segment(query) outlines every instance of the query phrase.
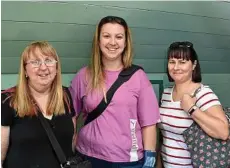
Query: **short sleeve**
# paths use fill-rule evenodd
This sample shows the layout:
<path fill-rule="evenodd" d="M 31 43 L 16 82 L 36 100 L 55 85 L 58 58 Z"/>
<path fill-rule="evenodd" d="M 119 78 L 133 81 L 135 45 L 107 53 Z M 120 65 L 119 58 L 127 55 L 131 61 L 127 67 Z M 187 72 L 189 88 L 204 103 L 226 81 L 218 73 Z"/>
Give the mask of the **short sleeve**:
<path fill-rule="evenodd" d="M 205 111 L 209 108 L 216 105 L 221 105 L 221 104 L 217 96 L 212 90 L 209 86 L 202 86 L 201 90 L 197 95 L 196 97 L 197 99 L 196 103 L 199 108 L 203 111 Z"/>
<path fill-rule="evenodd" d="M 69 88 L 73 102 L 73 104 L 76 114 L 74 115 L 78 116 L 82 110 L 83 106 L 83 100 L 82 100 L 86 93 L 86 67 L 84 67 L 78 72 L 71 82 L 71 84 Z"/>
<path fill-rule="evenodd" d="M 1 125 L 4 126 L 11 126 L 13 124 L 13 120 L 15 112 L 13 108 L 9 106 L 9 102 L 8 104 L 9 101 L 2 102 L 5 100 L 5 95 L 4 97 L 2 93 L 1 111 Z"/>
<path fill-rule="evenodd" d="M 140 85 L 140 90 L 138 100 L 138 116 L 139 122 L 141 126 L 142 127 L 155 124 L 160 120 L 159 106 L 158 103 L 153 87 L 144 71 L 140 70 L 139 75 L 141 84 Z"/>

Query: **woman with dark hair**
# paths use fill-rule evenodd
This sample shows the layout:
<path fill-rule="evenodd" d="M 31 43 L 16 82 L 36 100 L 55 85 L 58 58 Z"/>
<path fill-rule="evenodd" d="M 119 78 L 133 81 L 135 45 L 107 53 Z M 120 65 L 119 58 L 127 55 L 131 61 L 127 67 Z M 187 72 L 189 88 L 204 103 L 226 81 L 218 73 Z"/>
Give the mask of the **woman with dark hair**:
<path fill-rule="evenodd" d="M 130 79 L 118 88 L 113 97 L 110 103 L 103 113 L 97 118 L 83 127 L 78 134 L 77 141 L 77 150 L 81 153 L 88 156 L 94 168 L 110 168 L 114 167 L 125 168 L 150 168 L 154 167 L 156 154 L 155 150 L 156 142 L 156 124 L 159 118 L 159 109 L 155 94 L 151 84 L 145 72 L 140 68 Z M 93 44 L 91 61 L 90 65 L 81 69 L 74 78 L 71 84 L 70 90 L 73 98 L 75 110 L 78 116 L 80 112 L 87 115 L 96 108 L 102 99 L 107 100 L 106 93 L 113 84 L 122 70 L 126 69 L 132 66 L 133 57 L 132 52 L 132 48 L 131 33 L 125 20 L 119 17 L 113 16 L 107 16 L 102 19 L 97 26 L 94 37 Z"/>
<path fill-rule="evenodd" d="M 168 78 L 170 82 L 174 82 L 174 86 L 165 89 L 162 96 L 160 110 L 161 122 L 159 125 L 163 138 L 163 143 L 161 147 L 161 156 L 165 168 L 192 168 L 190 153 L 185 142 L 182 134 L 194 121 L 210 136 L 218 139 L 227 140 L 229 133 L 228 126 L 228 122 L 223 111 L 223 109 L 217 97 L 210 87 L 201 83 L 201 73 L 199 61 L 195 50 L 192 43 L 188 42 L 174 42 L 169 46 L 167 57 L 168 61 L 167 72 Z"/>

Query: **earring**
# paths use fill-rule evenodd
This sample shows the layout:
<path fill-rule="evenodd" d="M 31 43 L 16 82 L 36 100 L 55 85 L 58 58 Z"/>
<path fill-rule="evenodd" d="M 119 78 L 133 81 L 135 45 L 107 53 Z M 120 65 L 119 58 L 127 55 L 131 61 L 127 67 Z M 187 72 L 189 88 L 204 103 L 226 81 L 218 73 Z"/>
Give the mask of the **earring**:
<path fill-rule="evenodd" d="M 25 74 L 25 77 L 28 78 L 28 76 L 29 75 Z"/>

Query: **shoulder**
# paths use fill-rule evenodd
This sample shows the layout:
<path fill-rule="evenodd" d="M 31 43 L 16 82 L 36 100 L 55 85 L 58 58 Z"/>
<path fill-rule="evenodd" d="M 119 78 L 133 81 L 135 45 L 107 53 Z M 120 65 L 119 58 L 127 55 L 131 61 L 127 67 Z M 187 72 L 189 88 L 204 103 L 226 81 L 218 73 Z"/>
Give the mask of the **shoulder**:
<path fill-rule="evenodd" d="M 71 83 L 71 85 L 78 85 L 80 81 L 80 83 L 85 83 L 86 81 L 86 76 L 88 69 L 87 65 L 86 67 L 81 68 L 76 74 L 72 80 Z"/>
<path fill-rule="evenodd" d="M 204 96 L 209 95 L 216 96 L 212 89 L 207 85 L 203 85 L 202 83 L 200 91 L 197 93 L 197 97 L 198 99 L 202 97 L 206 97 Z"/>
<path fill-rule="evenodd" d="M 1 91 L 1 100 L 3 104 L 7 102 L 9 102 L 10 99 L 15 92 L 16 91 L 16 87 L 11 87 L 13 88 L 9 88 Z"/>
<path fill-rule="evenodd" d="M 201 109 L 203 111 L 207 110 L 210 107 L 216 105 L 221 105 L 221 104 L 217 96 L 210 87 L 206 85 L 202 85 L 201 88 L 200 92 L 198 92 L 196 97 L 197 99 L 196 103 Z"/>
<path fill-rule="evenodd" d="M 132 75 L 134 76 L 141 79 L 148 79 L 148 77 L 146 73 L 143 68 L 137 65 L 132 65 L 137 69 L 136 72 Z"/>
<path fill-rule="evenodd" d="M 85 67 L 81 68 L 76 74 L 74 78 L 74 79 L 77 78 L 81 78 L 86 75 L 88 68 L 86 65 Z"/>
<path fill-rule="evenodd" d="M 152 85 L 147 75 L 143 69 L 139 69 L 132 75 L 134 76 L 132 76 L 130 81 L 131 81 L 133 85 L 138 86 L 141 88 L 145 89 L 148 88 L 152 88 Z"/>
<path fill-rule="evenodd" d="M 4 126 L 8 126 L 12 125 L 13 121 L 13 118 L 16 114 L 16 112 L 12 106 L 11 108 L 10 101 L 13 94 L 14 92 L 15 94 L 15 87 L 11 88 L 5 90 L 1 92 L 1 125 Z"/>

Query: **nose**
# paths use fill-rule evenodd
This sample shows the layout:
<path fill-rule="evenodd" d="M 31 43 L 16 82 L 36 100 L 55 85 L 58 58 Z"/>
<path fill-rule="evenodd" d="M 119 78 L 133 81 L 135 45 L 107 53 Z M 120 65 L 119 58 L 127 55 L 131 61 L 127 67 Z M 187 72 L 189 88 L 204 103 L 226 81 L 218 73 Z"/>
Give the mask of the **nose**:
<path fill-rule="evenodd" d="M 110 39 L 110 43 L 111 45 L 115 45 L 116 44 L 116 40 L 115 37 L 111 37 Z"/>
<path fill-rule="evenodd" d="M 174 66 L 174 70 L 180 69 L 179 68 L 179 67 L 178 63 L 175 63 Z"/>
<path fill-rule="evenodd" d="M 47 66 L 43 60 L 40 64 L 40 67 L 38 68 L 43 69 L 47 69 Z"/>

